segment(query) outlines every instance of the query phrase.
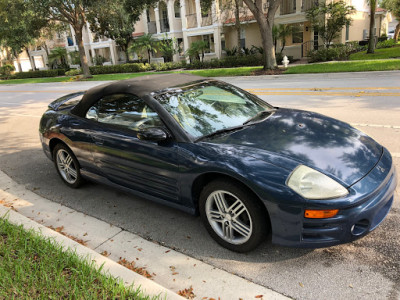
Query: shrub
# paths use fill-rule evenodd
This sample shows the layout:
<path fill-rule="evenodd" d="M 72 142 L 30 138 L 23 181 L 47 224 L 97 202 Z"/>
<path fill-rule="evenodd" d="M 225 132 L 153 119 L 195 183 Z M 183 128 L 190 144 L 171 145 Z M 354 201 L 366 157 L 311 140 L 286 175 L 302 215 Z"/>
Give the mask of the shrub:
<path fill-rule="evenodd" d="M 36 78 L 51 77 L 64 76 L 66 71 L 67 70 L 61 69 L 55 69 L 51 70 L 42 70 L 38 71 L 20 72 L 13 74 L 15 75 L 10 76 L 10 79 L 19 79 L 32 78 Z"/>
<path fill-rule="evenodd" d="M 200 69 L 217 68 L 232 67 L 253 66 L 257 66 L 262 65 L 262 60 L 261 56 L 257 55 L 249 55 L 245 56 L 228 56 L 224 58 L 220 59 L 213 59 L 209 61 L 194 61 L 186 66 L 189 69 Z"/>
<path fill-rule="evenodd" d="M 139 63 L 129 63 L 127 64 L 114 65 L 100 66 L 93 66 L 89 67 L 90 71 L 92 75 L 104 74 L 121 73 L 132 73 L 148 71 L 153 69 L 151 65 L 147 64 Z"/>
<path fill-rule="evenodd" d="M 379 38 L 378 36 L 378 42 L 380 42 L 388 40 L 388 38 L 386 34 L 382 34 Z"/>
<path fill-rule="evenodd" d="M 156 64 L 155 69 L 157 71 L 165 71 L 169 70 L 182 68 L 182 63 L 180 62 L 165 62 L 167 63 Z M 186 61 L 185 64 L 186 66 Z"/>
<path fill-rule="evenodd" d="M 14 66 L 10 64 L 6 64 L 6 65 L 0 67 L 0 77 L 8 78 L 11 74 L 11 72 L 15 71 L 15 67 Z"/>
<path fill-rule="evenodd" d="M 66 72 L 65 73 L 66 76 L 76 76 L 82 74 L 82 70 L 78 68 L 79 69 L 72 69 Z"/>
<path fill-rule="evenodd" d="M 93 62 L 95 66 L 101 66 L 106 62 L 106 58 L 100 55 L 96 55 L 93 59 Z"/>
<path fill-rule="evenodd" d="M 378 42 L 376 46 L 376 49 L 385 48 L 390 48 L 396 45 L 396 41 L 393 39 L 388 39 L 390 40 L 386 40 Z"/>
<path fill-rule="evenodd" d="M 309 52 L 309 62 L 320 62 L 336 60 L 348 60 L 350 54 L 354 52 L 354 49 L 351 43 L 351 45 L 335 44 L 337 45 L 334 45 L 329 48 L 322 48 L 317 50 L 313 50 Z"/>

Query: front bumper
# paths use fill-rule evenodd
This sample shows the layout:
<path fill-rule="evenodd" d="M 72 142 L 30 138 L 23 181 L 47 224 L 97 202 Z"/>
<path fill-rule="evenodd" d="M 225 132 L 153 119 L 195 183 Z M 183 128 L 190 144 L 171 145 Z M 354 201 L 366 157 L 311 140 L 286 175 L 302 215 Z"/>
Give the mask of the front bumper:
<path fill-rule="evenodd" d="M 364 236 L 373 230 L 382 222 L 389 212 L 394 200 L 394 193 L 397 182 L 397 178 L 396 171 L 389 153 L 385 148 L 381 158 L 375 167 L 362 179 L 349 188 L 350 192 L 350 196 L 343 201 L 326 200 L 317 202 L 313 201 L 307 201 L 306 207 L 291 208 L 284 213 L 291 212 L 291 217 L 279 223 L 282 225 L 275 232 L 273 227 L 272 241 L 277 244 L 288 246 L 301 247 L 309 247 L 314 248 L 325 247 L 352 241 Z M 324 219 L 309 219 L 304 217 L 304 209 L 332 209 L 338 208 L 339 212 L 335 217 Z"/>

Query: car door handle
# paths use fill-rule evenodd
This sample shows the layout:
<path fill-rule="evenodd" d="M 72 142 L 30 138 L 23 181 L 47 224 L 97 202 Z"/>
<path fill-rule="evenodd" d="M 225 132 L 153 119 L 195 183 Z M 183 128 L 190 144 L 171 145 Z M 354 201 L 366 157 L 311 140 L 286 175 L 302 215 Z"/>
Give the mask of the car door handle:
<path fill-rule="evenodd" d="M 103 145 L 104 141 L 104 139 L 94 136 L 92 136 L 92 138 L 95 144 L 99 145 Z"/>

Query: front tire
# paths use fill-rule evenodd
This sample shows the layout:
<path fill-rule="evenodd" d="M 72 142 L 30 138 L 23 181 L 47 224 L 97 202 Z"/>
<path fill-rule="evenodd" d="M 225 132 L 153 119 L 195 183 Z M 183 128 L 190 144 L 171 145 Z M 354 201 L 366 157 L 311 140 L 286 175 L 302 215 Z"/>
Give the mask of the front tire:
<path fill-rule="evenodd" d="M 201 218 L 208 232 L 215 241 L 227 249 L 237 252 L 247 252 L 256 248 L 266 237 L 269 227 L 268 218 L 262 205 L 258 199 L 245 188 L 231 181 L 221 180 L 215 180 L 205 186 L 200 194 L 199 205 Z"/>
<path fill-rule="evenodd" d="M 64 183 L 68 186 L 72 188 L 77 188 L 83 183 L 83 179 L 81 175 L 80 170 L 79 164 L 75 156 L 71 150 L 67 146 L 63 144 L 57 144 L 54 149 L 53 154 L 53 158 L 55 165 L 57 171 Z"/>

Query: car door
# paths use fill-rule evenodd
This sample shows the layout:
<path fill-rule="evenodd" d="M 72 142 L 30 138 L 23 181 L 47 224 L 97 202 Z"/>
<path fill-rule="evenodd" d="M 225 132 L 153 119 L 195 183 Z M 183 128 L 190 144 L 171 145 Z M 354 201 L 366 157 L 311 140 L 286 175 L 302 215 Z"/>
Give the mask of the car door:
<path fill-rule="evenodd" d="M 93 123 L 93 129 L 91 135 L 94 145 L 92 149 L 95 163 L 102 174 L 112 182 L 161 199 L 174 202 L 179 202 L 178 180 L 179 170 L 177 159 L 177 144 L 172 140 L 157 142 L 140 140 L 137 135 L 139 131 L 147 127 L 162 127 L 166 129 L 158 114 L 149 107 L 143 99 L 131 94 L 116 94 L 103 97 L 87 111 L 86 118 Z"/>

